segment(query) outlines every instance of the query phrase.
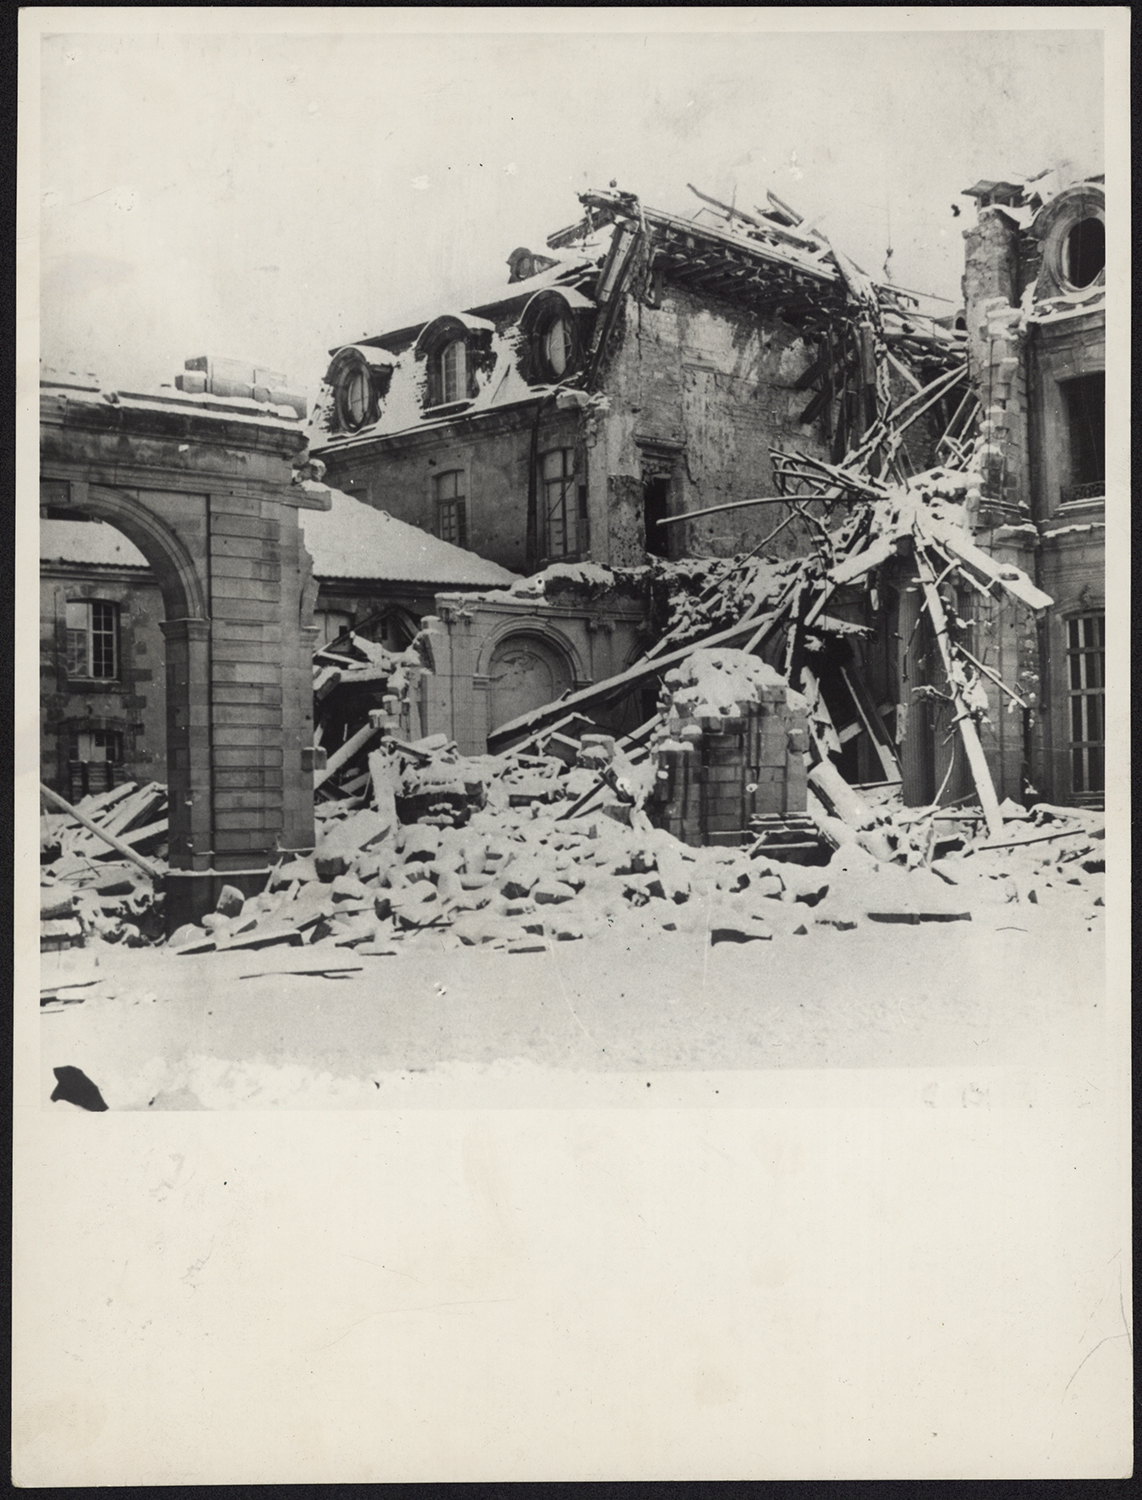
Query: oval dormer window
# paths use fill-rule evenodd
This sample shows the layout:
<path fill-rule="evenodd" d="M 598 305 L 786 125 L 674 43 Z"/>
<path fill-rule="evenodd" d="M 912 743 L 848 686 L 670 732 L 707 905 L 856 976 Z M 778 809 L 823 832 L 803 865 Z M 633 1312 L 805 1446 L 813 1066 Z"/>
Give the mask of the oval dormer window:
<path fill-rule="evenodd" d="M 556 379 L 561 379 L 571 367 L 573 360 L 573 338 L 570 317 L 560 314 L 551 320 L 542 336 L 542 355 L 549 372 Z"/>
<path fill-rule="evenodd" d="M 1081 219 L 1068 230 L 1063 247 L 1062 268 L 1066 282 L 1078 291 L 1091 286 L 1105 267 L 1106 258 L 1105 237 L 1105 226 L 1101 218 L 1093 215 Z"/>
<path fill-rule="evenodd" d="M 521 315 L 520 325 L 524 335 L 524 352 L 520 367 L 530 384 L 556 384 L 576 374 L 583 363 L 584 335 L 582 320 L 584 313 L 593 309 L 593 304 L 573 288 L 559 288 L 540 292 L 533 297 Z"/>
<path fill-rule="evenodd" d="M 368 370 L 363 366 L 358 366 L 351 369 L 345 377 L 340 393 L 341 414 L 345 426 L 352 430 L 357 430 L 368 420 L 371 402 L 371 384 Z"/>
<path fill-rule="evenodd" d="M 388 390 L 396 357 L 382 350 L 349 345 L 335 356 L 324 380 L 332 388 L 334 417 L 337 430 L 352 433 L 357 432 L 377 421 L 381 403 Z"/>

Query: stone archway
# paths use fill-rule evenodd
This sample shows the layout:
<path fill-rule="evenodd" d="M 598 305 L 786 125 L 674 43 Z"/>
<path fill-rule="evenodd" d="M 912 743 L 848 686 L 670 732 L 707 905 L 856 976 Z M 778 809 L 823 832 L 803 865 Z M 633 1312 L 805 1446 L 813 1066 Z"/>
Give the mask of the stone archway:
<path fill-rule="evenodd" d="M 168 930 L 211 909 L 223 882 L 258 890 L 282 850 L 313 847 L 311 626 L 308 565 L 297 516 L 298 507 L 328 504 L 328 492 L 291 484 L 291 460 L 306 444 L 300 422 L 190 397 L 113 397 L 44 386 L 41 393 L 41 510 L 47 514 L 104 520 L 123 532 L 145 556 L 163 595 L 166 656 L 169 823 Z"/>
<path fill-rule="evenodd" d="M 493 650 L 488 669 L 489 732 L 522 715 L 552 702 L 574 686 L 572 667 L 564 655 L 543 635 L 519 630 L 502 637 Z"/>

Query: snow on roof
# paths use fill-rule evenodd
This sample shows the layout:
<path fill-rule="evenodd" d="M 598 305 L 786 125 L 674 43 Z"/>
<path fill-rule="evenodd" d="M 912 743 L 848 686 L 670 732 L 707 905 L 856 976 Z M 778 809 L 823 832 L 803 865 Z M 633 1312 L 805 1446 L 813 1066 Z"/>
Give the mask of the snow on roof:
<path fill-rule="evenodd" d="M 51 562 L 147 569 L 149 564 L 145 556 L 126 536 L 111 525 L 91 521 L 71 520 L 40 520 L 40 562 Z"/>
<path fill-rule="evenodd" d="M 438 585 L 501 586 L 512 583 L 517 576 L 498 565 L 444 541 L 336 489 L 329 489 L 332 503 L 328 511 L 306 510 L 298 512 L 307 547 L 314 561 L 314 574 L 319 577 L 368 579 Z M 304 487 L 314 492 L 329 488 L 307 482 Z"/>
<path fill-rule="evenodd" d="M 560 264 L 529 278 L 514 282 L 501 281 L 493 285 L 486 285 L 475 292 L 461 299 L 452 299 L 466 310 L 488 309 L 517 300 L 525 299 L 535 292 L 561 284 L 565 280 L 595 269 L 595 258 L 577 254 L 563 259 Z M 422 308 L 418 314 L 393 323 L 392 329 L 373 337 L 373 342 L 378 344 L 399 334 L 407 335 L 435 320 L 441 315 L 441 308 L 438 302 L 428 308 Z"/>
<path fill-rule="evenodd" d="M 301 510 L 299 517 L 317 577 L 366 579 L 452 586 L 502 587 L 513 583 L 517 575 L 468 551 L 449 544 L 335 489 L 329 491 L 332 501 L 330 511 Z M 113 525 L 90 521 L 42 520 L 40 524 L 40 562 L 149 569 L 147 558 Z M 304 487 L 314 492 L 328 488 L 307 483 Z"/>

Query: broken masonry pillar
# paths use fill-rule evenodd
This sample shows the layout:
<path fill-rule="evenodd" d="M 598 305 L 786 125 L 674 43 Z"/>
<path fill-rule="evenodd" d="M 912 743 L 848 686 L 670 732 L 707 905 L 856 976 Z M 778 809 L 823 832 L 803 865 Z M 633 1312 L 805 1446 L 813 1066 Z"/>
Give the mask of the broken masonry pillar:
<path fill-rule="evenodd" d="M 664 734 L 652 751 L 657 759 L 657 775 L 645 808 L 652 822 L 691 846 L 744 844 L 754 836 L 753 819 L 804 813 L 807 803 L 808 704 L 773 667 L 744 651 L 698 650 L 666 675 L 662 698 Z"/>

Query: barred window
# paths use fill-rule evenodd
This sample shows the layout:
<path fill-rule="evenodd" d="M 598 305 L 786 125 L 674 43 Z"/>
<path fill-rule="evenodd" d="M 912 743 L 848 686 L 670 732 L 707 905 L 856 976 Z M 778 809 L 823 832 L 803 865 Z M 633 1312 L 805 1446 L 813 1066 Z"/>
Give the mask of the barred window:
<path fill-rule="evenodd" d="M 66 608 L 67 652 L 67 671 L 70 676 L 101 680 L 116 680 L 119 675 L 118 606 L 107 601 L 68 601 Z"/>
<path fill-rule="evenodd" d="M 460 547 L 468 547 L 468 534 L 464 471 L 452 470 L 433 477 L 433 483 L 437 517 L 438 533 L 441 539 Z"/>
<path fill-rule="evenodd" d="M 545 555 L 549 558 L 573 556 L 587 550 L 586 488 L 576 484 L 574 449 L 564 448 L 551 451 L 543 455 L 542 472 Z"/>
<path fill-rule="evenodd" d="M 85 731 L 72 735 L 69 745 L 69 776 L 71 800 L 75 802 L 88 795 L 94 795 L 110 790 L 122 780 L 122 773 L 117 771 L 123 762 L 122 735 L 116 731 Z"/>
<path fill-rule="evenodd" d="M 1105 787 L 1105 616 L 1099 613 L 1078 617 L 1068 621 L 1068 649 L 1071 786 L 1074 795 L 1101 793 Z"/>

